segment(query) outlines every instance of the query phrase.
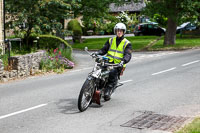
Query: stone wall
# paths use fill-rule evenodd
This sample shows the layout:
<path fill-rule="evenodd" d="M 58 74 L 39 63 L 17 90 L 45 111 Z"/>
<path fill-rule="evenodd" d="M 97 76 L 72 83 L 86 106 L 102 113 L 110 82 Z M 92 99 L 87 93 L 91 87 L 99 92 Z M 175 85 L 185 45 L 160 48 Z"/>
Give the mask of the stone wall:
<path fill-rule="evenodd" d="M 2 61 L 0 59 L 0 81 L 6 81 L 10 79 L 13 79 L 22 77 L 26 77 L 34 74 L 39 71 L 39 64 L 44 56 L 46 56 L 46 52 L 44 51 L 40 51 L 35 53 L 23 55 L 24 56 L 16 56 L 9 58 L 9 62 L 10 66 L 9 67 L 9 71 L 5 71 L 3 65 Z"/>

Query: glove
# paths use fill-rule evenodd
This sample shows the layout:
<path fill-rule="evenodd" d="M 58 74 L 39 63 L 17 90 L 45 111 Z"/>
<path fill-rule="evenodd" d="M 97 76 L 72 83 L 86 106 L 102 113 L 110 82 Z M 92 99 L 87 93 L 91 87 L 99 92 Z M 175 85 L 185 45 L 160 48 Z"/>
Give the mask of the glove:
<path fill-rule="evenodd" d="M 97 56 L 99 53 L 100 52 L 94 52 L 90 55 L 93 57 Z"/>

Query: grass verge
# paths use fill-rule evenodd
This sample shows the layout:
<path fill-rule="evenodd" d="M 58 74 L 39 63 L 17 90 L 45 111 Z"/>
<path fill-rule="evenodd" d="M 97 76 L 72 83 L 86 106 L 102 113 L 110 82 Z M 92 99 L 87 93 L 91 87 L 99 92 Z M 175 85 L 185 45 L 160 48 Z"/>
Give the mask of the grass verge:
<path fill-rule="evenodd" d="M 163 45 L 164 39 L 164 37 L 152 46 L 149 50 L 181 50 L 195 48 L 199 48 L 200 46 L 200 37 L 192 37 L 186 36 L 180 37 L 178 34 L 176 38 L 176 43 L 175 45 L 165 46 Z"/>
<path fill-rule="evenodd" d="M 96 50 L 101 49 L 109 38 L 96 38 L 94 39 L 86 39 L 82 42 L 84 43 L 76 43 L 72 45 L 72 48 L 75 49 L 83 50 L 86 47 L 88 47 L 89 50 Z M 155 36 L 138 36 L 136 37 L 126 37 L 131 43 L 134 51 L 139 51 L 148 45 L 149 43 L 159 37 Z"/>
<path fill-rule="evenodd" d="M 189 124 L 184 127 L 180 130 L 175 133 L 200 133 L 200 117 L 197 118 L 192 121 L 193 122 Z"/>
<path fill-rule="evenodd" d="M 174 45 L 165 46 L 163 45 L 164 39 L 164 37 L 163 37 L 153 45 L 149 48 L 147 49 L 151 51 L 164 50 L 181 50 L 193 48 L 199 48 L 200 46 L 200 37 L 196 37 L 186 36 L 180 37 L 180 35 L 177 35 L 176 40 L 176 44 Z M 134 36 L 132 37 L 125 37 L 131 42 L 133 50 L 134 51 L 143 51 L 148 45 L 160 37 L 156 36 Z M 71 46 L 75 49 L 83 50 L 85 48 L 83 47 L 88 47 L 89 50 L 97 50 L 102 48 L 107 40 L 109 39 L 107 38 L 97 38 L 93 39 L 86 39 L 82 42 L 84 43 L 76 43 Z"/>

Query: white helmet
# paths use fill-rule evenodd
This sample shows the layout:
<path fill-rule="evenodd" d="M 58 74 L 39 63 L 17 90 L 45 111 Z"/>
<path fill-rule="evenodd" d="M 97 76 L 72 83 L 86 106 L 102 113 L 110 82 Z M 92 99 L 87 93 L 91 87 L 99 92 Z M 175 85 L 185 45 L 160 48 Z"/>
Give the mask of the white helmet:
<path fill-rule="evenodd" d="M 117 23 L 114 28 L 114 34 L 116 34 L 116 30 L 119 29 L 125 30 L 124 31 L 124 35 L 126 32 L 126 28 L 125 24 L 121 23 Z"/>

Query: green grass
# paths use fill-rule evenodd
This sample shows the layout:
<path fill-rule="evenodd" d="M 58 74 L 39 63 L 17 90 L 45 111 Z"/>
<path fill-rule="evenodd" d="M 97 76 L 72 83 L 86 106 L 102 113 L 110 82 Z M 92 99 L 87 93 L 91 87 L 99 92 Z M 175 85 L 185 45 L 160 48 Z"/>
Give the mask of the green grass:
<path fill-rule="evenodd" d="M 200 38 L 190 38 L 186 36 L 181 38 L 180 36 L 177 36 L 176 40 L 176 44 L 175 45 L 167 46 L 163 46 L 164 39 L 163 38 L 157 42 L 154 46 L 152 46 L 150 50 L 179 50 L 191 48 L 198 47 L 200 47 Z"/>
<path fill-rule="evenodd" d="M 200 118 L 197 118 L 193 120 L 192 123 L 191 123 L 187 125 L 179 131 L 175 132 L 178 133 L 200 133 Z"/>
<path fill-rule="evenodd" d="M 85 47 L 88 47 L 89 50 L 96 50 L 102 48 L 107 40 L 109 39 L 107 38 L 96 38 L 94 39 L 85 39 L 83 43 L 76 43 L 72 45 L 71 45 L 73 49 L 79 49 L 83 50 Z"/>
<path fill-rule="evenodd" d="M 75 49 L 82 49 L 82 50 L 86 47 L 88 47 L 89 50 L 96 50 L 101 49 L 109 38 L 98 38 L 94 39 L 85 39 L 83 43 L 76 43 L 71 46 Z M 155 36 L 139 36 L 137 37 L 126 37 L 131 43 L 134 50 L 138 50 L 142 49 L 152 41 L 156 39 L 157 38 L 159 37 Z"/>
<path fill-rule="evenodd" d="M 133 50 L 135 51 L 139 51 L 143 49 L 145 47 L 152 41 L 160 37 L 156 36 L 137 36 L 135 37 L 127 37 L 127 39 L 131 42 Z"/>
<path fill-rule="evenodd" d="M 176 44 L 175 45 L 165 46 L 163 45 L 164 39 L 164 37 L 153 45 L 149 50 L 153 51 L 156 50 L 181 50 L 196 47 L 200 47 L 200 37 L 183 36 L 181 39 L 180 35 L 177 35 L 176 42 Z M 73 45 L 71 46 L 75 49 L 79 49 L 83 50 L 85 48 L 83 47 L 88 47 L 89 50 L 97 50 L 102 48 L 105 43 L 108 39 L 109 38 L 97 38 L 95 39 L 86 39 L 82 42 L 84 43 L 76 43 Z M 134 36 L 132 37 L 126 37 L 131 43 L 134 51 L 140 51 L 144 49 L 150 42 L 155 40 L 156 39 L 160 37 L 156 36 L 138 36 L 134 37 Z"/>

